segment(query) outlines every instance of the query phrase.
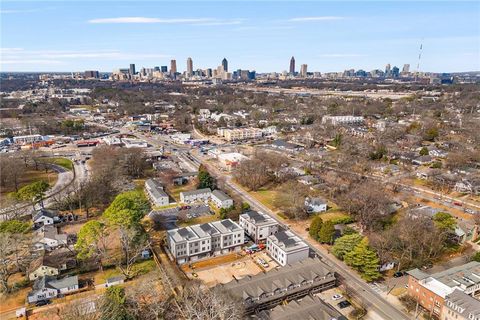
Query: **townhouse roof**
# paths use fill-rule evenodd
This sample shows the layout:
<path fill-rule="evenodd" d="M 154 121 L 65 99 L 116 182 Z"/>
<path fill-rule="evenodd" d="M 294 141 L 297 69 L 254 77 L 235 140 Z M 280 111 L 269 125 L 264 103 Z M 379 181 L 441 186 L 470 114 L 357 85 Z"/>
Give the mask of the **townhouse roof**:
<path fill-rule="evenodd" d="M 255 225 L 260 225 L 264 224 L 277 223 L 274 219 L 267 215 L 263 213 L 260 213 L 256 211 L 252 210 L 250 210 L 240 215 L 244 218 L 249 220 L 253 220 L 255 223 Z"/>
<path fill-rule="evenodd" d="M 420 269 L 417 268 L 407 271 L 407 275 L 408 274 L 414 278 L 418 280 L 422 280 L 427 278 L 430 276 L 426 273 L 421 271 Z"/>
<path fill-rule="evenodd" d="M 450 287 L 453 287 L 462 285 L 468 287 L 480 283 L 480 262 L 472 261 L 463 265 L 451 268 L 431 275 L 431 277 L 436 279 L 441 282 Z"/>
<path fill-rule="evenodd" d="M 328 202 L 324 199 L 319 197 L 314 197 L 316 198 L 312 198 L 308 201 L 310 205 L 318 206 L 321 205 L 326 205 L 327 203 Z"/>
<path fill-rule="evenodd" d="M 168 194 L 163 190 L 163 186 L 157 181 L 153 179 L 148 179 L 145 183 L 147 188 L 149 191 L 149 192 L 153 198 L 157 199 L 165 197 L 168 197 Z"/>
<path fill-rule="evenodd" d="M 211 189 L 209 188 L 202 188 L 204 189 L 200 189 L 189 191 L 185 191 L 180 193 L 183 194 L 184 197 L 195 195 L 203 194 L 207 193 L 211 193 Z"/>
<path fill-rule="evenodd" d="M 190 241 L 205 238 L 213 235 L 224 234 L 228 234 L 234 231 L 244 230 L 237 224 L 230 219 L 224 219 L 226 220 L 217 221 L 209 223 L 195 225 L 182 228 L 179 228 L 167 231 L 167 233 L 171 239 L 176 242 Z"/>
<path fill-rule="evenodd" d="M 348 319 L 343 316 L 335 309 L 316 296 L 306 296 L 300 301 L 292 301 L 285 305 L 279 305 L 271 310 L 265 310 L 260 313 L 260 317 L 272 320 L 296 320 L 300 319 L 317 320 L 332 320 L 330 319 L 344 320 Z"/>
<path fill-rule="evenodd" d="M 480 301 L 465 293 L 457 289 L 445 297 L 445 303 L 446 307 L 451 309 L 463 316 L 467 319 L 474 319 L 476 320 L 480 318 Z"/>
<path fill-rule="evenodd" d="M 76 286 L 78 286 L 78 276 L 69 276 L 71 277 L 66 277 L 62 279 L 54 279 L 50 281 L 47 281 L 47 285 L 52 288 L 60 290 L 61 289 Z"/>
<path fill-rule="evenodd" d="M 212 196 L 213 196 L 220 200 L 220 201 L 224 201 L 231 200 L 231 198 L 222 191 L 217 189 L 212 192 Z"/>
<path fill-rule="evenodd" d="M 309 258 L 285 266 L 279 269 L 273 269 L 267 272 L 251 276 L 247 276 L 239 280 L 237 279 L 221 286 L 227 290 L 232 294 L 242 299 L 259 297 L 262 293 L 271 293 L 278 289 L 284 289 L 291 285 L 299 284 L 300 285 L 305 282 L 321 279 L 327 281 L 329 281 L 335 277 L 334 272 L 329 269 L 322 261 L 317 258 L 313 259 Z"/>
<path fill-rule="evenodd" d="M 308 247 L 308 245 L 290 231 L 282 231 L 268 237 L 271 241 L 277 245 L 286 252 L 294 251 L 299 249 Z"/>

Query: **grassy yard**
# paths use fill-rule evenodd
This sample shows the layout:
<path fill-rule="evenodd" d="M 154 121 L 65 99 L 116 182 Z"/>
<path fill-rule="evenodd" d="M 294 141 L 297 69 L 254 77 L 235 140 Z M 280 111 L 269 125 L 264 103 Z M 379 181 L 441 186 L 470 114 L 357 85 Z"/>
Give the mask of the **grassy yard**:
<path fill-rule="evenodd" d="M 180 202 L 180 193 L 186 191 L 194 190 L 195 188 L 193 184 L 188 184 L 180 186 L 175 186 L 168 188 L 168 192 L 166 192 L 178 202 Z"/>
<path fill-rule="evenodd" d="M 64 168 L 68 170 L 73 170 L 73 163 L 70 159 L 59 157 L 55 157 L 57 158 L 49 158 L 45 160 L 46 162 L 50 163 L 55 164 Z"/>
<path fill-rule="evenodd" d="M 105 283 L 107 279 L 113 277 L 123 275 L 119 268 L 111 268 L 103 271 L 103 272 L 99 271 L 95 273 L 93 277 L 95 284 L 100 284 Z M 157 267 L 153 259 L 148 260 L 140 261 L 134 264 L 133 270 L 135 275 L 139 276 L 143 275 L 152 271 Z"/>
<path fill-rule="evenodd" d="M 279 191 L 262 188 L 260 190 L 256 191 L 250 191 L 249 193 L 254 197 L 261 202 L 270 209 L 274 211 L 278 210 L 274 204 L 278 192 Z"/>
<path fill-rule="evenodd" d="M 350 217 L 348 214 L 339 210 L 331 210 L 333 211 L 329 211 L 322 213 L 319 214 L 323 221 L 328 221 L 346 218 Z"/>

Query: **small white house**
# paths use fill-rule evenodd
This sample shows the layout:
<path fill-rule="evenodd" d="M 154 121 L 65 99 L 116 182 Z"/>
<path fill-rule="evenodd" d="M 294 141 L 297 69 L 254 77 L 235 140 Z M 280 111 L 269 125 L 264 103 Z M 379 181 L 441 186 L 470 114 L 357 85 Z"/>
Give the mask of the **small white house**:
<path fill-rule="evenodd" d="M 327 201 L 321 198 L 308 198 L 308 196 L 305 200 L 305 206 L 308 213 L 318 213 L 327 211 Z"/>
<path fill-rule="evenodd" d="M 44 209 L 40 209 L 40 210 L 33 214 L 33 219 L 32 217 L 33 222 L 36 227 L 40 227 L 46 225 L 52 225 L 56 222 L 60 221 L 59 217 L 55 214 L 54 213 Z"/>
<path fill-rule="evenodd" d="M 27 299 L 29 303 L 35 303 L 39 301 L 52 299 L 58 297 L 56 296 L 62 295 L 76 291 L 79 289 L 78 276 L 66 277 L 62 279 L 56 279 L 53 277 L 46 276 L 36 279 L 33 286 L 33 290 L 28 294 Z"/>

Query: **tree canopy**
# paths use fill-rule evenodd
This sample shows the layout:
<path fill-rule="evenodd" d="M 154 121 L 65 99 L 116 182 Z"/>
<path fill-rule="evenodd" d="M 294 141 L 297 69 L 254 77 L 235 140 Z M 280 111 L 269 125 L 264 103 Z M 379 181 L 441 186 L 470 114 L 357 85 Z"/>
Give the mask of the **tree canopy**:
<path fill-rule="evenodd" d="M 103 214 L 103 216 L 109 225 L 118 226 L 129 228 L 139 224 L 141 220 L 150 209 L 150 205 L 143 192 L 138 190 L 134 191 L 128 191 L 117 195 L 113 201 Z"/>
<path fill-rule="evenodd" d="M 368 244 L 368 239 L 364 238 L 353 250 L 345 254 L 344 259 L 346 264 L 357 270 L 366 281 L 372 281 L 377 279 L 381 277 L 379 270 L 379 259 L 375 251 L 371 250 Z"/>
<path fill-rule="evenodd" d="M 350 252 L 353 251 L 356 246 L 361 242 L 363 238 L 360 234 L 356 233 L 352 234 L 345 235 L 337 239 L 336 240 L 334 245 L 332 249 L 332 253 L 338 258 L 343 260 L 345 255 Z"/>
<path fill-rule="evenodd" d="M 444 212 L 439 212 L 434 215 L 433 220 L 435 224 L 435 226 L 441 230 L 446 231 L 451 231 L 455 229 L 456 223 L 455 219 L 451 214 Z"/>
<path fill-rule="evenodd" d="M 322 218 L 318 215 L 314 217 L 311 223 L 309 228 L 309 232 L 310 236 L 316 240 L 318 239 L 318 236 L 322 226 L 323 222 Z"/>
<path fill-rule="evenodd" d="M 0 223 L 0 233 L 19 234 L 23 234 L 28 233 L 31 229 L 31 225 L 30 223 L 17 220 L 8 220 Z"/>
<path fill-rule="evenodd" d="M 326 243 L 330 244 L 333 243 L 335 232 L 334 223 L 331 221 L 327 221 L 322 224 L 322 225 L 319 232 L 318 233 L 318 241 L 322 243 Z"/>

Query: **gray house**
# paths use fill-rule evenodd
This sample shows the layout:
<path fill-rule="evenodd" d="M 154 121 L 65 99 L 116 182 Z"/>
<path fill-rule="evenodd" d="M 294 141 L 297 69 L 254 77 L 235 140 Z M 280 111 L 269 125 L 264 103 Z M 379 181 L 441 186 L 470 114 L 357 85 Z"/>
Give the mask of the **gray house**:
<path fill-rule="evenodd" d="M 181 192 L 180 195 L 180 201 L 183 203 L 193 203 L 199 201 L 205 202 L 209 200 L 210 198 L 212 193 L 210 188 L 203 188 L 205 189 L 200 189 L 189 191 Z"/>
<path fill-rule="evenodd" d="M 78 280 L 77 276 L 66 277 L 62 279 L 57 279 L 53 277 L 46 276 L 36 279 L 33 286 L 33 290 L 28 294 L 27 299 L 28 303 L 35 303 L 42 300 L 48 300 L 64 294 L 65 294 L 79 290 Z"/>
<path fill-rule="evenodd" d="M 230 197 L 220 190 L 217 189 L 212 192 L 211 197 L 212 202 L 216 205 L 217 208 L 229 208 L 233 206 L 233 201 Z"/>

